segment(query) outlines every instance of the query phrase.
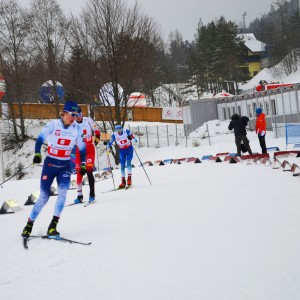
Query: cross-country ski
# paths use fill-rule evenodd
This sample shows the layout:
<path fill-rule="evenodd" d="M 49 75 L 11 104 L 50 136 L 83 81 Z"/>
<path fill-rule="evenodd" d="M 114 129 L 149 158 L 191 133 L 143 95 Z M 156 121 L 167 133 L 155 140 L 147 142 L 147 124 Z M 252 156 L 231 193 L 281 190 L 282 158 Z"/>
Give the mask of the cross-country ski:
<path fill-rule="evenodd" d="M 23 238 L 23 245 L 25 249 L 28 249 L 28 242 L 33 239 L 43 239 L 52 240 L 69 243 L 74 244 L 86 245 L 90 245 L 93 243 L 91 242 L 83 242 L 71 239 L 66 238 L 59 236 L 55 236 L 51 237 L 46 235 L 32 235 L 28 238 Z"/>

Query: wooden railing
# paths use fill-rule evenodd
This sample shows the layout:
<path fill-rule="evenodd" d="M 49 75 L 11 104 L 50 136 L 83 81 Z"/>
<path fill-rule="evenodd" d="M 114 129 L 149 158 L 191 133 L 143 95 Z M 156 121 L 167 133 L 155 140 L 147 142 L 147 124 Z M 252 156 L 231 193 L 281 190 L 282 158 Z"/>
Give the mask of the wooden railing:
<path fill-rule="evenodd" d="M 130 119 L 132 121 L 158 122 L 173 123 L 182 123 L 182 121 L 162 120 L 162 108 L 144 107 L 133 107 L 128 109 L 127 113 L 128 112 L 126 120 Z M 54 104 L 45 104 L 27 103 L 22 105 L 23 117 L 25 119 L 53 119 L 57 118 L 56 112 L 56 108 Z M 108 121 L 110 116 L 106 113 L 107 108 L 101 107 L 96 107 L 91 115 L 93 115 L 95 121 Z M 15 119 L 20 117 L 19 104 L 15 103 L 13 107 Z M 89 109 L 88 105 L 84 104 L 80 104 L 84 116 L 88 116 Z M 63 111 L 63 104 L 60 104 L 59 111 Z M 112 113 L 115 117 L 114 108 L 115 107 L 111 107 Z M 12 115 L 11 109 L 9 109 L 9 117 L 13 116 Z M 122 115 L 124 115 L 124 108 L 122 111 Z"/>

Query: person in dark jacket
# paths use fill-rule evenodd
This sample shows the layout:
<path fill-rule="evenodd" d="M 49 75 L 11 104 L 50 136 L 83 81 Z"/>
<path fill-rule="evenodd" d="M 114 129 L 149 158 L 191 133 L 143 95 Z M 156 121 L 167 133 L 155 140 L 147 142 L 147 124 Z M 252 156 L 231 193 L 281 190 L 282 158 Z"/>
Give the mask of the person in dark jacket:
<path fill-rule="evenodd" d="M 235 141 L 237 148 L 237 155 L 241 157 L 241 143 L 242 141 L 244 145 L 249 154 L 252 155 L 252 151 L 250 147 L 249 141 L 247 137 L 246 127 L 249 121 L 249 118 L 245 116 L 240 116 L 237 114 L 233 114 L 231 118 L 231 121 L 228 127 L 229 130 L 234 130 L 235 137 Z"/>

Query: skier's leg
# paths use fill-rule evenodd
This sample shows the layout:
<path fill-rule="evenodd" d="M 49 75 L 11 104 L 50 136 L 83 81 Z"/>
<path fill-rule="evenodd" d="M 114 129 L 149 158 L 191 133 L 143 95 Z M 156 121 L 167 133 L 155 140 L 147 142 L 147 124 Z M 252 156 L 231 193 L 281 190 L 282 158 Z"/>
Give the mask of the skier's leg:
<path fill-rule="evenodd" d="M 94 200 L 95 198 L 95 182 L 93 174 L 95 159 L 95 148 L 94 144 L 90 144 L 87 146 L 86 163 L 86 167 L 87 175 L 89 183 L 90 191 L 89 195 L 90 199 Z"/>
<path fill-rule="evenodd" d="M 43 169 L 41 174 L 40 189 L 40 195 L 31 212 L 30 215 L 29 219 L 34 222 L 45 205 L 48 201 L 51 193 L 51 186 L 56 175 L 56 173 L 57 169 L 55 167 L 51 166 L 48 165 L 48 159 L 46 158 L 44 162 Z"/>
<path fill-rule="evenodd" d="M 120 172 L 121 170 L 121 179 L 122 181 L 120 185 L 119 184 L 119 188 L 124 188 L 126 186 L 125 173 L 125 166 L 126 158 L 125 154 L 123 150 L 120 150 L 119 155 L 120 163 L 121 167 Z"/>
<path fill-rule="evenodd" d="M 66 168 L 62 168 L 57 176 L 58 190 L 58 195 L 55 207 L 54 216 L 60 217 L 61 214 L 65 205 L 66 198 L 68 189 L 70 182 L 70 176 L 71 174 L 69 166 L 64 167 Z"/>

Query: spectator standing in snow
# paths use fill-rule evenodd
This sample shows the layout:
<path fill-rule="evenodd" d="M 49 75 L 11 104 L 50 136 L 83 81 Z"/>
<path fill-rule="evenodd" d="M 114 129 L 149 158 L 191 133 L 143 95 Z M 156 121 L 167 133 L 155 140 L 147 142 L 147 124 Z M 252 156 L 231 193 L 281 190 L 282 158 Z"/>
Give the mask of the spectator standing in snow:
<path fill-rule="evenodd" d="M 121 179 L 122 181 L 118 188 L 125 188 L 126 186 L 125 171 L 125 164 L 126 164 L 128 176 L 127 179 L 127 184 L 128 186 L 132 185 L 132 166 L 131 162 L 133 157 L 133 151 L 134 151 L 131 140 L 132 141 L 137 142 L 137 140 L 131 132 L 127 129 L 123 129 L 121 125 L 119 125 L 119 124 L 115 126 L 115 131 L 112 135 L 110 140 L 107 145 L 107 149 L 109 150 L 112 146 L 112 145 L 115 141 L 119 147 L 119 156 L 121 167 Z"/>
<path fill-rule="evenodd" d="M 257 115 L 256 124 L 256 132 L 258 136 L 259 141 L 262 151 L 263 154 L 268 152 L 267 151 L 265 139 L 266 133 L 266 122 L 265 115 L 262 111 L 262 108 L 257 108 L 256 111 L 256 117 Z"/>
<path fill-rule="evenodd" d="M 48 146 L 47 155 L 44 161 L 41 177 L 40 188 L 40 195 L 31 212 L 26 225 L 21 235 L 25 238 L 29 238 L 35 221 L 45 205 L 48 201 L 50 196 L 51 186 L 55 178 L 56 178 L 58 186 L 58 195 L 52 220 L 48 228 L 47 234 L 50 239 L 59 236 L 56 228 L 65 204 L 67 192 L 70 184 L 71 169 L 70 164 L 70 158 L 71 152 L 75 144 L 77 143 L 83 162 L 85 158 L 85 145 L 82 140 L 80 126 L 75 122 L 74 122 L 78 114 L 79 108 L 76 102 L 69 101 L 64 104 L 63 112 L 61 119 L 53 120 L 47 123 L 37 138 L 35 145 L 35 154 L 33 160 L 33 164 L 38 164 L 42 161 L 41 151 L 41 147 L 46 139 Z"/>
<path fill-rule="evenodd" d="M 89 202 L 95 201 L 95 182 L 93 173 L 96 153 L 96 147 L 100 140 L 100 131 L 97 127 L 96 123 L 89 117 L 83 117 L 82 114 L 81 108 L 79 108 L 79 112 L 76 121 L 81 128 L 83 141 L 86 146 L 86 157 L 85 161 L 81 161 L 80 153 L 78 147 L 76 146 L 76 167 L 77 177 L 76 175 L 77 191 L 78 195 L 73 204 L 78 204 L 83 202 L 82 183 L 84 174 L 87 174 L 90 189 L 89 198 Z M 93 140 L 93 134 L 95 134 L 94 142 Z"/>
<path fill-rule="evenodd" d="M 250 147 L 249 141 L 247 137 L 246 127 L 248 123 L 249 119 L 248 117 L 244 116 L 242 116 L 242 117 L 237 114 L 233 114 L 231 118 L 231 121 L 228 127 L 229 130 L 234 130 L 235 138 L 235 143 L 237 147 L 237 155 L 241 157 L 241 143 L 242 141 L 244 145 L 249 154 L 252 155 L 252 151 Z"/>

